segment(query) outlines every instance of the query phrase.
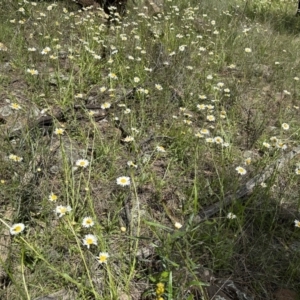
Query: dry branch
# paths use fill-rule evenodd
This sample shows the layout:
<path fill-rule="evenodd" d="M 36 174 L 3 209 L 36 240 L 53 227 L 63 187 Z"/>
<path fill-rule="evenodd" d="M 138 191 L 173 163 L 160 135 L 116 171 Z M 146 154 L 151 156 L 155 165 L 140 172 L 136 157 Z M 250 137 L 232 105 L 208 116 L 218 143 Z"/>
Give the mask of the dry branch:
<path fill-rule="evenodd" d="M 231 204 L 234 201 L 238 201 L 242 202 L 245 201 L 246 197 L 252 193 L 255 187 L 266 181 L 269 178 L 276 172 L 280 171 L 283 167 L 287 165 L 291 159 L 293 159 L 296 155 L 300 154 L 300 146 L 294 148 L 289 152 L 285 154 L 280 158 L 276 161 L 267 167 L 265 169 L 263 173 L 257 175 L 253 178 L 248 181 L 241 187 L 240 187 L 236 193 L 226 196 L 222 202 L 215 203 L 204 209 L 193 219 L 197 223 L 203 222 Z"/>

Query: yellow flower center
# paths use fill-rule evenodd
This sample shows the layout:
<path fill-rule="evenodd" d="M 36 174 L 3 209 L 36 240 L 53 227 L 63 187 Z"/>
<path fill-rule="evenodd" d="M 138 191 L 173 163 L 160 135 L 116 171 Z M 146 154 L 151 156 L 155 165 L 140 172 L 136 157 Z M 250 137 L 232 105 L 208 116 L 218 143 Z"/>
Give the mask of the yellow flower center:
<path fill-rule="evenodd" d="M 107 260 L 107 256 L 106 255 L 103 255 L 99 256 L 99 261 L 101 262 L 105 262 Z"/>
<path fill-rule="evenodd" d="M 22 227 L 18 225 L 18 227 L 17 225 L 14 229 L 15 232 L 20 232 L 22 229 Z"/>
<path fill-rule="evenodd" d="M 86 243 L 90 245 L 93 244 L 93 239 L 91 238 L 87 238 L 86 241 Z"/>

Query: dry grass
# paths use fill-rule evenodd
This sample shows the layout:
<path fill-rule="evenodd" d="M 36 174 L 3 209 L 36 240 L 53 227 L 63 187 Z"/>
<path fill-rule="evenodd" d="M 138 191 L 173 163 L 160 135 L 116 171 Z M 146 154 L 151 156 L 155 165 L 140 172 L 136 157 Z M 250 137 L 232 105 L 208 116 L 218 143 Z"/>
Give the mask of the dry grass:
<path fill-rule="evenodd" d="M 251 178 L 264 173 L 268 167 L 284 157 L 299 145 L 299 83 L 300 71 L 298 53 L 300 19 L 294 17 L 294 4 L 289 1 L 214 1 L 173 1 L 148 7 L 143 3 L 128 3 L 127 12 L 122 19 L 112 11 L 110 26 L 106 23 L 107 17 L 100 7 L 85 7 L 78 11 L 78 5 L 69 1 L 5 2 L 0 9 L 1 30 L 0 35 L 0 133 L 2 142 L 0 152 L 1 208 L 0 271 L 0 299 L 39 299 L 47 295 L 59 299 L 214 299 L 218 296 L 227 299 L 236 299 L 238 293 L 244 293 L 244 299 L 273 299 L 275 290 L 284 288 L 299 294 L 299 229 L 295 220 L 299 220 L 299 153 L 279 168 L 274 168 L 265 181 L 239 198 L 240 191 Z M 215 203 L 221 204 L 218 211 L 199 223 L 199 214 Z M 88 248 L 83 240 L 90 233 L 98 240 Z M 12 236 L 13 224 L 25 224 L 25 230 Z M 84 227 L 83 221 L 87 216 L 93 220 L 94 226 Z M 99 261 L 99 256 L 109 254 L 106 264 Z M 235 169 L 240 166 L 247 172 L 241 176 Z M 124 187 L 116 180 L 125 175 Z M 229 206 L 222 205 L 233 194 Z M 77 165 L 82 158 L 84 166 Z M 229 219 L 228 212 L 236 217 Z"/>

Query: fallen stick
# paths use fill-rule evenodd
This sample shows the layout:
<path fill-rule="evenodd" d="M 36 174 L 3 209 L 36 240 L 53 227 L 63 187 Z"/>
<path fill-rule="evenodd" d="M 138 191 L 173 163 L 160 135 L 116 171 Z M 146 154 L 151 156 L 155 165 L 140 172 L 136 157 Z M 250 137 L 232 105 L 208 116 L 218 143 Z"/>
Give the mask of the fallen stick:
<path fill-rule="evenodd" d="M 227 207 L 235 200 L 239 200 L 243 202 L 245 200 L 245 196 L 250 195 L 255 187 L 260 184 L 264 182 L 269 178 L 270 178 L 273 173 L 280 170 L 292 159 L 297 155 L 300 154 L 300 146 L 294 148 L 289 152 L 284 155 L 280 158 L 274 163 L 267 167 L 263 173 L 256 176 L 245 183 L 242 187 L 238 189 L 236 193 L 226 196 L 223 201 L 213 204 L 205 208 L 194 218 L 193 222 L 199 223 L 203 222 L 217 213 L 221 210 Z"/>

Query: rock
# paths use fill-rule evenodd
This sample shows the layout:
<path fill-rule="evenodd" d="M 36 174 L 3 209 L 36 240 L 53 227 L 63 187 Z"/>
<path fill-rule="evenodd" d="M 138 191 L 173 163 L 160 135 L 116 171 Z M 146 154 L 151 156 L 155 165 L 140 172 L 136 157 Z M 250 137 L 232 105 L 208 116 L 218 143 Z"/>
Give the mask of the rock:
<path fill-rule="evenodd" d="M 5 105 L 7 106 L 0 107 L 0 115 L 4 117 L 6 117 L 12 114 L 13 112 L 13 111 L 10 107 L 9 105 Z"/>

